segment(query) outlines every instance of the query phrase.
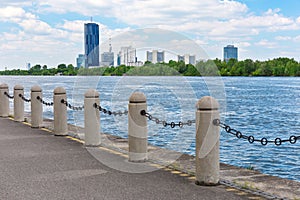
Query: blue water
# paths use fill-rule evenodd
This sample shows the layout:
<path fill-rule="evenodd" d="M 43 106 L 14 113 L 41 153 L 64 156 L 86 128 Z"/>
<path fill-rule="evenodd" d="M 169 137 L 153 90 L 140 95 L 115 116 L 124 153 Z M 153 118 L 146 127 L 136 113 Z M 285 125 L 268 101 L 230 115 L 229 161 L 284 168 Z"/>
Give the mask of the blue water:
<path fill-rule="evenodd" d="M 214 97 L 220 102 L 221 120 L 225 123 L 247 135 L 251 135 L 258 139 L 265 137 L 269 140 L 273 140 L 278 137 L 286 140 L 292 135 L 300 136 L 300 110 L 299 106 L 300 100 L 300 78 L 292 77 L 165 77 L 43 77 L 23 77 L 1 76 L 0 82 L 8 84 L 11 92 L 15 84 L 22 84 L 25 88 L 25 97 L 29 97 L 31 87 L 36 84 L 42 86 L 44 101 L 51 101 L 54 88 L 60 86 L 65 87 L 68 95 L 68 101 L 75 106 L 81 106 L 83 102 L 83 94 L 89 87 L 99 90 L 102 107 L 115 111 L 126 111 L 129 97 L 133 91 L 142 91 L 147 95 L 148 112 L 162 120 L 178 122 L 195 119 L 195 107 L 197 100 L 204 96 L 209 95 Z M 280 147 L 270 143 L 264 147 L 259 143 L 249 144 L 249 141 L 238 139 L 222 130 L 220 141 L 220 156 L 221 162 L 248 168 L 253 168 L 267 174 L 300 181 L 300 140 L 296 144 L 284 143 Z M 149 121 L 149 142 L 158 146 L 194 155 L 195 147 L 195 125 L 172 129 L 161 126 Z M 101 131 L 127 138 L 127 116 L 110 116 L 101 114 Z M 69 122 L 83 127 L 83 111 L 68 111 Z M 52 108 L 44 106 L 44 117 L 53 118 Z M 30 111 L 30 104 L 25 104 L 26 111 Z"/>

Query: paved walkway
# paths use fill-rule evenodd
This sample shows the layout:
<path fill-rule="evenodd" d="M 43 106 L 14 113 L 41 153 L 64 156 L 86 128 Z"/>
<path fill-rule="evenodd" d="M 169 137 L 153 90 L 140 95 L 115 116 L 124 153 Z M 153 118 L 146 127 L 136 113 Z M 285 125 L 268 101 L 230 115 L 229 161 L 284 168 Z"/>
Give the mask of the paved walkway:
<path fill-rule="evenodd" d="M 252 195 L 242 194 L 227 187 L 222 185 L 215 187 L 210 187 L 196 186 L 191 178 L 187 177 L 183 177 L 166 170 L 156 168 L 148 164 L 131 163 L 127 162 L 126 156 L 118 154 L 104 148 L 85 148 L 82 144 L 67 137 L 62 137 L 54 136 L 50 133 L 44 130 L 38 129 L 34 129 L 22 123 L 15 122 L 6 118 L 0 118 L 0 199 L 16 200 L 21 199 L 70 199 L 74 200 L 79 199 L 102 199 L 100 200 L 121 199 L 129 200 L 136 199 L 183 199 L 187 200 L 200 199 L 228 199 L 232 200 L 237 199 L 261 199 Z M 137 171 L 141 173 L 129 173 L 128 171 Z M 122 166 L 122 171 L 117 169 Z M 149 172 L 141 172 L 144 170 Z"/>

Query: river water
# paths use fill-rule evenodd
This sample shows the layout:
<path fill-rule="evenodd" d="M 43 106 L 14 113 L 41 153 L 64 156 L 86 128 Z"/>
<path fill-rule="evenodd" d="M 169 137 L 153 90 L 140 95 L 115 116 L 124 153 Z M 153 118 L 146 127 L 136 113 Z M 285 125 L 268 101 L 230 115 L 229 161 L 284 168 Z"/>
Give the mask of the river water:
<path fill-rule="evenodd" d="M 148 112 L 152 115 L 162 120 L 178 122 L 191 120 L 195 120 L 195 106 L 198 99 L 208 95 L 212 96 L 218 100 L 220 104 L 221 120 L 235 129 L 246 135 L 260 139 L 264 137 L 271 141 L 276 138 L 289 139 L 291 135 L 300 136 L 300 78 L 294 77 L 183 77 L 130 77 L 126 76 L 120 77 L 47 77 L 37 76 L 33 77 L 27 76 L 0 76 L 0 83 L 8 83 L 11 95 L 14 85 L 19 84 L 23 85 L 25 89 L 25 97 L 29 97 L 32 85 L 39 85 L 43 90 L 43 97 L 45 101 L 52 101 L 53 91 L 55 87 L 61 86 L 67 89 L 68 102 L 75 106 L 83 106 L 84 92 L 90 88 L 97 89 L 100 94 L 101 106 L 113 111 L 122 111 L 127 110 L 129 96 L 135 91 L 144 92 L 147 98 Z M 263 173 L 300 181 L 300 140 L 296 144 L 284 143 L 277 147 L 273 142 L 264 146 L 257 142 L 251 144 L 246 140 L 238 139 L 222 130 L 220 141 L 220 158 L 221 162 L 237 166 L 256 169 Z M 171 128 L 166 128 L 149 120 L 148 124 L 149 136 L 149 142 L 154 145 L 194 155 L 195 147 L 195 125 Z M 127 138 L 127 116 L 112 116 L 101 114 L 101 131 Z M 68 122 L 80 126 L 84 126 L 83 111 L 74 111 L 68 110 Z M 44 117 L 53 119 L 52 107 L 44 107 Z M 25 110 L 30 112 L 30 104 L 26 103 Z"/>

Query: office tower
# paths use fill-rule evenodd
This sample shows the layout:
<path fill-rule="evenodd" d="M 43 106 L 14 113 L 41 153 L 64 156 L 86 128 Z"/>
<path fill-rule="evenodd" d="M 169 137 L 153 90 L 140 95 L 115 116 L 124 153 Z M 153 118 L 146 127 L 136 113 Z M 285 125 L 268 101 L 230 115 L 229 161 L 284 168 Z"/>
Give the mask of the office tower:
<path fill-rule="evenodd" d="M 112 52 L 105 52 L 101 54 L 101 66 L 114 66 L 114 53 Z"/>
<path fill-rule="evenodd" d="M 101 66 L 114 66 L 114 52 L 112 52 L 111 37 L 109 40 L 109 51 L 107 52 L 102 53 L 101 56 Z"/>
<path fill-rule="evenodd" d="M 85 67 L 87 68 L 92 66 L 94 67 L 99 66 L 99 28 L 98 24 L 94 23 L 88 23 L 84 25 L 84 37 L 85 57 Z"/>
<path fill-rule="evenodd" d="M 224 47 L 224 60 L 227 62 L 232 58 L 236 59 L 237 61 L 238 57 L 238 48 L 236 47 L 233 46 L 235 45 L 226 45 L 228 46 Z"/>
<path fill-rule="evenodd" d="M 121 49 L 118 55 L 117 61 L 118 66 L 121 65 L 131 66 L 135 66 L 136 61 L 137 63 L 136 53 L 136 49 L 130 46 L 126 47 L 121 47 Z"/>
<path fill-rule="evenodd" d="M 85 67 L 85 55 L 83 54 L 79 54 L 76 60 L 76 66 L 77 68 L 84 67 Z"/>
<path fill-rule="evenodd" d="M 152 52 L 148 51 L 147 52 L 147 56 L 146 54 L 147 60 L 148 61 L 149 61 L 155 64 L 155 63 L 159 63 L 164 62 L 165 52 L 163 51 L 159 52 L 158 50 L 153 50 Z"/>
<path fill-rule="evenodd" d="M 195 55 L 186 54 L 184 55 L 178 55 L 178 62 L 181 61 L 182 61 L 186 64 L 190 64 L 195 65 L 196 63 L 196 59 Z"/>

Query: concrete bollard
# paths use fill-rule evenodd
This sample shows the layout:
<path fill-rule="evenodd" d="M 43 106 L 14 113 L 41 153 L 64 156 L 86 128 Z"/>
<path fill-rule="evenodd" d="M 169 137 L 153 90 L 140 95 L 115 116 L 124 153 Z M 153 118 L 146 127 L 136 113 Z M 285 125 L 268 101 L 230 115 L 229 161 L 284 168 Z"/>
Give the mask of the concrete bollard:
<path fill-rule="evenodd" d="M 134 162 L 144 162 L 148 159 L 147 152 L 147 148 L 148 144 L 147 139 L 148 134 L 147 127 L 147 119 L 146 117 L 141 115 L 141 111 L 143 110 L 147 111 L 147 108 L 146 97 L 143 93 L 139 92 L 134 92 L 129 99 L 128 112 L 128 132 L 129 154 L 129 161 Z"/>
<path fill-rule="evenodd" d="M 199 185 L 211 186 L 219 184 L 219 173 L 220 169 L 219 156 L 219 143 L 220 131 L 219 126 L 213 125 L 213 119 L 219 119 L 219 105 L 217 101 L 213 98 L 206 95 L 197 102 L 196 121 L 196 184 Z"/>
<path fill-rule="evenodd" d="M 36 98 L 38 97 L 42 98 L 42 89 L 38 86 L 36 85 L 31 87 L 31 127 L 34 128 L 39 128 L 43 121 L 43 106 L 39 100 Z"/>
<path fill-rule="evenodd" d="M 3 93 L 7 92 L 8 95 L 9 92 L 8 85 L 6 84 L 1 84 L 0 87 L 0 117 L 8 117 L 9 115 L 9 101 L 8 97 Z"/>
<path fill-rule="evenodd" d="M 66 90 L 62 87 L 58 87 L 54 89 L 53 95 L 53 99 L 54 119 L 54 133 L 56 136 L 60 136 L 67 135 L 68 131 L 67 120 L 67 106 L 61 101 L 67 101 Z"/>
<path fill-rule="evenodd" d="M 14 121 L 23 122 L 24 120 L 24 102 L 21 97 L 20 95 L 24 96 L 24 87 L 20 85 L 15 85 L 14 90 Z"/>
<path fill-rule="evenodd" d="M 98 146 L 101 144 L 100 123 L 100 115 L 99 110 L 94 107 L 94 104 L 100 105 L 99 93 L 95 90 L 94 89 L 90 89 L 85 93 L 84 106 L 84 116 L 85 136 L 85 146 Z"/>

